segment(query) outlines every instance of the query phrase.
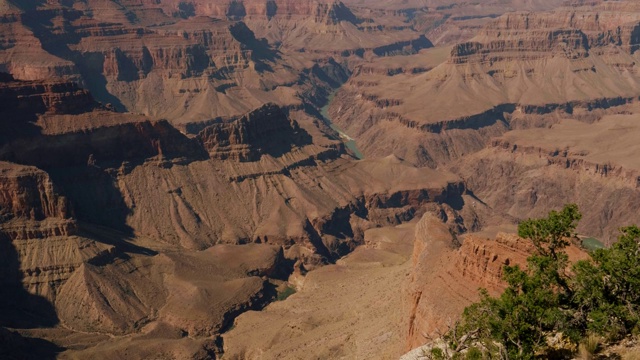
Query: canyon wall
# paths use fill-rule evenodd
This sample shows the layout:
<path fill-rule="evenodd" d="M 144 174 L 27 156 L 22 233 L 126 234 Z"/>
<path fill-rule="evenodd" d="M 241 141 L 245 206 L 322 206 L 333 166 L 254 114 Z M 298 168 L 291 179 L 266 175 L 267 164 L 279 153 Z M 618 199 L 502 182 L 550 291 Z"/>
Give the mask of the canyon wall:
<path fill-rule="evenodd" d="M 90 357 L 98 353 L 122 356 L 123 342 L 156 339 L 142 348 L 177 351 L 174 344 L 155 341 L 165 335 L 188 346 L 184 354 L 205 353 L 211 358 L 221 351 L 220 336 L 240 313 L 264 307 L 276 297 L 272 283 L 285 280 L 293 271 L 306 272 L 344 257 L 364 241 L 364 231 L 373 227 L 401 224 L 423 214 L 433 204 L 459 204 L 467 188 L 454 174 L 416 168 L 395 157 L 354 162 L 340 141 L 330 138 L 303 111 L 268 104 L 242 116 L 206 123 L 197 134 L 184 134 L 167 121 L 155 121 L 139 115 L 117 113 L 93 101 L 90 93 L 55 78 L 47 82 L 19 81 L 7 77 L 0 85 L 0 102 L 11 105 L 6 110 L 17 130 L 0 146 L 0 241 L 7 249 L 1 270 L 7 282 L 4 297 L 16 318 L 0 319 L 0 325 L 24 330 L 36 326 L 25 321 L 34 308 L 45 309 L 42 326 L 63 326 L 43 331 L 60 344 L 67 344 L 56 332 L 85 333 L 87 348 L 73 350 Z M 79 99 L 76 108 L 60 107 L 54 99 Z"/>

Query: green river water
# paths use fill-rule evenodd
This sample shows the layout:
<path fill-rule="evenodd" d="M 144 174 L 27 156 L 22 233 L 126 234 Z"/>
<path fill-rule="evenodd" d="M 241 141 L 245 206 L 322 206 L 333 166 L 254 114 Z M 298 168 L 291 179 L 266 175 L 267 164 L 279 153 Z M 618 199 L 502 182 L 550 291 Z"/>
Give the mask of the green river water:
<path fill-rule="evenodd" d="M 365 157 L 362 153 L 358 148 L 355 140 L 345 133 L 345 132 L 332 122 L 330 116 L 328 112 L 329 106 L 334 98 L 335 92 L 329 96 L 329 97 L 326 105 L 319 110 L 321 110 L 321 114 L 324 120 L 329 126 L 332 129 L 338 133 L 343 141 L 346 147 L 359 159 L 363 159 Z"/>

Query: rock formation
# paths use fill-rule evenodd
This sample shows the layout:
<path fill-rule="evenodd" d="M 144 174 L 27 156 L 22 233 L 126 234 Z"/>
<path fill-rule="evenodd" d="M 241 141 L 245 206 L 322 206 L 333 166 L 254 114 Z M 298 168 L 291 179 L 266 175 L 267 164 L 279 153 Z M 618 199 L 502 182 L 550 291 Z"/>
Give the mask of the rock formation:
<path fill-rule="evenodd" d="M 393 153 L 419 166 L 448 168 L 461 175 L 472 192 L 494 209 L 519 219 L 541 215 L 568 202 L 576 202 L 584 207 L 588 219 L 580 230 L 609 241 L 617 237 L 616 228 L 635 220 L 625 215 L 613 213 L 606 198 L 635 197 L 635 165 L 624 161 L 625 155 L 581 147 L 582 156 L 575 157 L 566 151 L 588 131 L 594 131 L 589 138 L 594 139 L 600 127 L 588 124 L 601 121 L 608 114 L 634 113 L 640 89 L 635 67 L 636 29 L 639 19 L 636 4 L 620 0 L 614 3 L 604 2 L 591 6 L 578 4 L 548 12 L 519 12 L 508 14 L 488 23 L 474 38 L 447 49 L 431 49 L 413 57 L 410 70 L 394 68 L 395 62 L 385 59 L 357 68 L 349 81 L 339 92 L 329 111 L 334 121 L 355 139 L 366 156 L 379 156 Z M 569 119 L 581 121 L 572 127 L 575 132 L 565 132 L 566 145 L 546 144 L 540 152 L 536 143 L 529 143 L 526 150 L 510 141 L 492 140 L 517 129 L 542 128 L 562 124 Z M 514 156 L 508 165 L 495 166 L 497 149 L 539 153 L 538 163 L 545 175 L 533 172 L 533 159 Z M 593 206 L 591 198 L 597 193 L 603 196 L 602 205 Z M 614 177 L 624 187 L 603 185 Z M 628 120 L 613 118 L 621 123 L 610 127 L 626 126 Z M 593 153 L 592 160 L 583 159 L 587 153 Z M 516 183 L 517 191 L 506 190 Z M 504 193 L 514 194 L 507 201 Z M 505 176 L 513 171 L 514 177 Z M 560 168 L 567 170 L 556 174 Z"/>
<path fill-rule="evenodd" d="M 245 162 L 259 160 L 262 154 L 270 154 L 277 157 L 292 150 L 292 146 L 303 146 L 311 143 L 311 138 L 295 121 L 291 122 L 281 108 L 272 104 L 268 104 L 250 113 L 231 123 L 222 123 L 210 125 L 201 131 L 198 136 L 204 147 L 208 150 L 211 157 L 222 160 L 231 159 Z"/>
<path fill-rule="evenodd" d="M 311 352 L 317 357 L 391 357 L 421 344 L 477 297 L 478 286 L 498 294 L 504 264 L 522 264 L 532 248 L 512 235 L 485 236 L 466 233 L 513 225 L 520 219 L 540 216 L 569 202 L 577 202 L 585 215 L 578 232 L 611 243 L 619 226 L 637 222 L 640 176 L 635 147 L 640 93 L 637 58 L 640 41 L 640 7 L 633 1 L 485 0 L 475 3 L 445 0 L 409 1 L 171 0 L 106 0 L 29 2 L 0 0 L 0 343 L 10 342 L 8 356 L 21 357 L 30 346 L 40 345 L 39 357 L 117 358 L 150 357 L 160 353 L 177 358 L 216 358 L 223 352 L 231 358 L 298 358 L 307 354 L 311 337 L 324 347 Z M 276 304 L 261 312 L 287 285 L 300 289 L 300 299 Z M 353 139 L 366 158 L 354 158 Z M 367 294 L 360 309 L 354 305 L 360 293 Z M 407 289 L 389 289 L 403 282 L 406 273 Z M 335 298 L 347 303 L 334 307 Z"/>
<path fill-rule="evenodd" d="M 458 204 L 466 189 L 455 175 L 410 166 L 396 157 L 354 163 L 339 140 L 331 140 L 302 111 L 269 104 L 241 117 L 205 124 L 198 134 L 183 134 L 167 121 L 154 121 L 133 114 L 119 114 L 94 102 L 87 92 L 55 79 L 45 84 L 6 79 L 0 91 L 14 125 L 31 131 L 13 132 L 0 147 L 0 240 L 12 255 L 3 269 L 10 290 L 5 298 L 11 311 L 22 319 L 43 301 L 48 305 L 51 330 L 35 335 L 56 341 L 63 349 L 71 345 L 60 332 L 88 334 L 77 356 L 119 356 L 129 341 L 139 342 L 139 347 L 177 351 L 174 343 L 158 344 L 157 339 L 167 335 L 187 347 L 189 356 L 203 352 L 211 356 L 222 349 L 214 340 L 244 311 L 263 308 L 274 297 L 271 282 L 287 278 L 295 266 L 306 271 L 338 259 L 363 242 L 363 232 L 371 227 L 398 224 L 419 216 L 432 204 Z M 57 106 L 53 98 L 84 98 L 75 108 Z M 19 329 L 32 327 L 8 318 L 0 325 Z M 11 304 L 21 297 L 34 297 L 19 307 Z M 106 344 L 103 333 L 113 336 Z M 305 120 L 302 126 L 293 117 Z"/>
<path fill-rule="evenodd" d="M 534 252 L 533 246 L 527 241 L 510 234 L 498 233 L 495 239 L 488 239 L 472 234 L 459 239 L 441 218 L 431 213 L 426 213 L 415 227 L 415 239 L 411 263 L 410 277 L 406 295 L 407 327 L 408 331 L 406 349 L 408 350 L 422 345 L 446 332 L 459 317 L 465 307 L 479 300 L 479 289 L 483 288 L 493 295 L 498 295 L 505 287 L 502 277 L 504 265 L 524 265 L 528 256 Z M 586 253 L 572 245 L 567 251 L 572 262 L 584 258 Z"/>

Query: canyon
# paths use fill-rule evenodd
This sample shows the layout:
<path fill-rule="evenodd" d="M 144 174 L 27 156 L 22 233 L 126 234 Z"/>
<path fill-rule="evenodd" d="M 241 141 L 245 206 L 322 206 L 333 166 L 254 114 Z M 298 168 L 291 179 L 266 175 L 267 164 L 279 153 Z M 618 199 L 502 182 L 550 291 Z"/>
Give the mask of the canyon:
<path fill-rule="evenodd" d="M 638 59 L 640 44 L 640 6 L 629 0 L 480 0 L 476 4 L 453 0 L 378 1 L 374 0 L 158 0 L 0 1 L 0 357 L 44 359 L 165 359 L 208 359 L 395 358 L 436 338 L 485 287 L 492 295 L 504 290 L 503 265 L 524 264 L 533 248 L 514 234 L 518 222 L 576 202 L 584 215 L 577 231 L 611 246 L 621 226 L 639 222 L 640 166 L 636 156 L 640 114 L 640 81 Z M 572 260 L 585 258 L 586 252 L 577 242 L 568 249 Z"/>

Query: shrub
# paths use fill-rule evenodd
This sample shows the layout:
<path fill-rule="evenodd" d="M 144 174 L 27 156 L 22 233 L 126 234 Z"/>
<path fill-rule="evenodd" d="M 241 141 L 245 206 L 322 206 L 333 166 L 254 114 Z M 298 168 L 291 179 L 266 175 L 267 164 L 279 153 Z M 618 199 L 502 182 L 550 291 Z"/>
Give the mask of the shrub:
<path fill-rule="evenodd" d="M 599 335 L 611 341 L 640 331 L 640 229 L 635 226 L 623 228 L 619 241 L 609 249 L 599 249 L 590 253 L 590 259 L 578 262 L 570 267 L 565 249 L 569 244 L 581 215 L 576 205 L 566 205 L 561 212 L 552 211 L 547 218 L 525 220 L 518 226 L 518 235 L 530 240 L 537 252 L 528 258 L 526 270 L 516 266 L 504 266 L 504 279 L 508 285 L 503 294 L 496 298 L 490 296 L 486 290 L 481 290 L 481 300 L 465 309 L 460 322 L 445 336 L 453 352 L 459 354 L 473 345 L 480 344 L 486 350 L 489 357 L 516 359 L 530 359 L 553 350 L 547 342 L 549 334 L 563 334 L 573 349 L 581 339 L 580 352 L 591 357 L 596 352 L 601 341 Z"/>
<path fill-rule="evenodd" d="M 468 360 L 481 360 L 485 357 L 484 356 L 482 351 L 476 347 L 471 346 L 467 351 L 465 355 L 465 359 Z"/>
<path fill-rule="evenodd" d="M 430 350 L 429 358 L 433 360 L 443 360 L 445 359 L 445 355 L 442 349 L 435 347 Z"/>

